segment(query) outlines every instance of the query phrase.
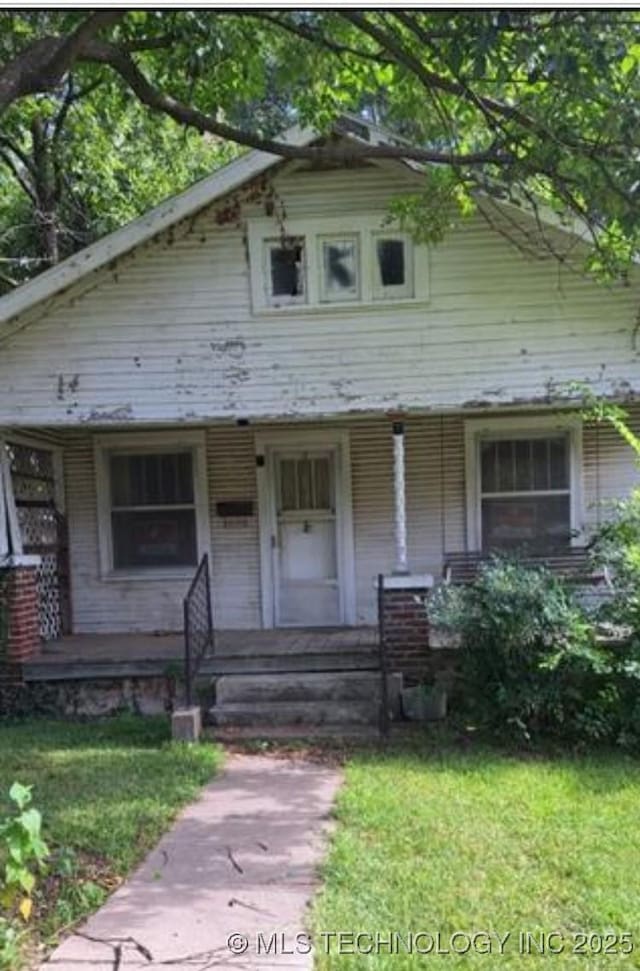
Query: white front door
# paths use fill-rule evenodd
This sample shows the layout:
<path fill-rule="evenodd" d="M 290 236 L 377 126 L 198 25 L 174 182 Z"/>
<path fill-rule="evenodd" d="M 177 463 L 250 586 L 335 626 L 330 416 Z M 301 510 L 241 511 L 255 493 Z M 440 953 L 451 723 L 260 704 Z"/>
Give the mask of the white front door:
<path fill-rule="evenodd" d="M 306 449 L 276 449 L 272 457 L 273 494 L 275 501 L 275 534 L 273 544 L 275 592 L 275 621 L 277 626 L 333 626 L 341 623 L 341 611 L 338 560 L 336 489 L 336 449 L 319 447 Z"/>

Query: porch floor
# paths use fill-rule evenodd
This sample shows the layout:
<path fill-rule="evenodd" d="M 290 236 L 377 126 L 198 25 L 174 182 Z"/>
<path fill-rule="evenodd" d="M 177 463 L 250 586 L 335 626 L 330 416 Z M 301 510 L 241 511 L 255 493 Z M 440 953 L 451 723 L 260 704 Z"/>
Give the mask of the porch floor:
<path fill-rule="evenodd" d="M 216 630 L 214 652 L 203 661 L 202 672 L 214 674 L 235 671 L 254 673 L 258 670 L 330 670 L 337 667 L 356 668 L 367 666 L 372 654 L 377 650 L 377 629 L 370 626 L 331 628 L 292 628 L 269 630 Z M 184 641 L 182 633 L 165 634 L 141 633 L 110 634 L 73 634 L 45 644 L 37 657 L 23 664 L 23 673 L 26 680 L 57 680 L 71 678 L 142 676 L 166 673 L 167 667 L 182 663 L 184 655 Z"/>

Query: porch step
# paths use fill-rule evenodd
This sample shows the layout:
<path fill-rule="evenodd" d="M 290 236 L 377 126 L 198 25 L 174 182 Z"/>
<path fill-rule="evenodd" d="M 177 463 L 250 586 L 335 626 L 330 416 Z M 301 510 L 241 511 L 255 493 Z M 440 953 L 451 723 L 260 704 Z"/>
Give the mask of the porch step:
<path fill-rule="evenodd" d="M 224 675 L 215 681 L 215 695 L 218 706 L 237 703 L 333 701 L 337 702 L 355 700 L 370 701 L 379 699 L 381 690 L 380 673 L 371 671 L 313 672 L 304 671 L 296 673 L 272 673 L 259 675 Z"/>
<path fill-rule="evenodd" d="M 234 675 L 283 674 L 299 672 L 311 672 L 375 671 L 379 665 L 379 657 L 377 649 L 365 648 L 351 648 L 342 652 L 332 651 L 307 652 L 298 654 L 257 652 L 252 654 L 234 654 L 215 653 L 213 657 L 204 659 L 201 669 L 201 674 L 222 675 Z"/>
<path fill-rule="evenodd" d="M 203 729 L 205 737 L 227 744 L 245 741 L 260 741 L 307 742 L 317 740 L 329 740 L 339 744 L 343 742 L 378 742 L 380 735 L 378 725 L 369 724 L 324 725 L 229 726 L 208 726 Z"/>
<path fill-rule="evenodd" d="M 278 727 L 293 730 L 316 728 L 320 726 L 336 733 L 352 726 L 377 726 L 380 718 L 381 684 L 379 672 L 340 671 L 331 673 L 312 672 L 277 674 L 223 676 L 215 682 L 216 705 L 208 711 L 208 722 L 218 728 L 251 729 L 255 736 Z M 392 713 L 398 712 L 402 675 L 393 674 L 388 677 L 387 688 L 389 708 Z"/>
<path fill-rule="evenodd" d="M 298 727 L 361 725 L 375 725 L 379 716 L 379 706 L 371 701 L 315 701 L 311 702 L 273 702 L 229 703 L 217 705 L 209 710 L 209 722 L 217 727 L 231 727 L 236 728 L 251 727 L 255 730 L 260 731 L 278 726 L 291 728 Z"/>

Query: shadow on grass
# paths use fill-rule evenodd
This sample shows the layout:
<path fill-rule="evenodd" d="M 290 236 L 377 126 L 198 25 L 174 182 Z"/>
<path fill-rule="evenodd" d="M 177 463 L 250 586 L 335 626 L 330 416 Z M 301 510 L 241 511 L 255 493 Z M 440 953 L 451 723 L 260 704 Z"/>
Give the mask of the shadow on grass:
<path fill-rule="evenodd" d="M 502 776 L 518 767 L 536 766 L 550 773 L 562 773 L 578 789 L 591 793 L 607 795 L 616 790 L 640 786 L 640 753 L 632 753 L 610 746 L 575 747 L 555 741 L 526 745 L 517 737 L 499 739 L 472 729 L 461 723 L 447 722 L 424 726 L 401 724 L 393 730 L 389 741 L 372 746 L 353 747 L 348 758 L 358 764 L 372 766 L 400 762 L 404 767 L 434 773 L 455 773 L 481 776 L 485 781 L 491 778 L 498 785 Z"/>

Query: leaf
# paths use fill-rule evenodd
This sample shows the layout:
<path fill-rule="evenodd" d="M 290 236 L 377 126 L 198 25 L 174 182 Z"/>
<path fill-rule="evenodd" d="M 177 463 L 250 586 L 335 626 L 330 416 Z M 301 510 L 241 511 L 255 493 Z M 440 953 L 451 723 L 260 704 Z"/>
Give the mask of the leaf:
<path fill-rule="evenodd" d="M 9 791 L 9 796 L 12 801 L 16 803 L 19 809 L 24 809 L 31 801 L 31 794 L 32 786 L 25 786 L 18 782 L 14 782 Z"/>
<path fill-rule="evenodd" d="M 30 897 L 26 896 L 22 898 L 19 907 L 19 912 L 25 922 L 29 920 L 32 912 L 32 901 Z"/>
<path fill-rule="evenodd" d="M 19 818 L 19 822 L 32 839 L 39 838 L 41 826 L 41 815 L 39 811 L 33 808 L 31 808 L 22 813 Z"/>

